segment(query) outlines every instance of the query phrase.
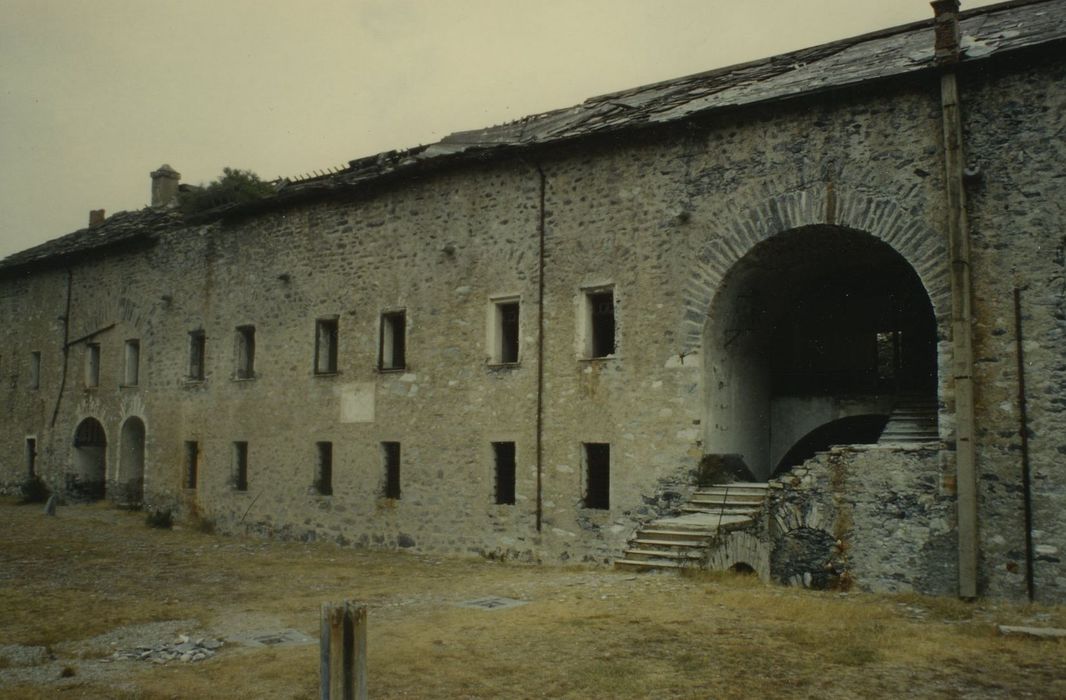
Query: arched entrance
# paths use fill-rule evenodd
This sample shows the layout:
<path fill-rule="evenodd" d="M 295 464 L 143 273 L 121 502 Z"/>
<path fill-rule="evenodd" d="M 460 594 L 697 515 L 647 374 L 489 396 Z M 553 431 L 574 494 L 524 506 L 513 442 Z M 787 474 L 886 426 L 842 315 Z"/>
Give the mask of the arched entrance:
<path fill-rule="evenodd" d="M 143 490 L 145 447 L 145 427 L 143 421 L 139 418 L 134 416 L 127 419 L 123 425 L 121 432 L 119 472 L 116 482 L 116 492 L 112 497 L 118 502 L 129 504 L 140 504 L 143 500 Z"/>
<path fill-rule="evenodd" d="M 738 261 L 726 275 L 714 299 L 704 331 L 706 404 L 705 451 L 712 455 L 737 455 L 755 479 L 766 479 L 795 442 L 821 425 L 849 416 L 890 413 L 897 402 L 914 397 L 936 397 L 936 323 L 928 294 L 911 265 L 889 245 L 870 235 L 840 227 L 821 225 L 790 230 L 759 243 Z M 865 434 L 849 441 L 846 429 L 840 442 L 870 442 Z"/>
<path fill-rule="evenodd" d="M 73 473 L 68 476 L 67 491 L 72 497 L 93 500 L 103 499 L 105 492 L 106 468 L 106 436 L 103 426 L 95 419 L 90 417 L 83 420 L 76 429 L 74 439 L 74 448 Z"/>

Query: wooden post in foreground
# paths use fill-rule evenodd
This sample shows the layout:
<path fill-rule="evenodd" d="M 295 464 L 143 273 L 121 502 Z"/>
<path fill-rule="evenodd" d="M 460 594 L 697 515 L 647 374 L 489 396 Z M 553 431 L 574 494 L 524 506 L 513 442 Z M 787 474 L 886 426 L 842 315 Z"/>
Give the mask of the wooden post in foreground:
<path fill-rule="evenodd" d="M 320 650 L 320 700 L 367 700 L 367 651 L 366 606 L 346 601 L 342 603 L 323 603 L 321 607 Z"/>

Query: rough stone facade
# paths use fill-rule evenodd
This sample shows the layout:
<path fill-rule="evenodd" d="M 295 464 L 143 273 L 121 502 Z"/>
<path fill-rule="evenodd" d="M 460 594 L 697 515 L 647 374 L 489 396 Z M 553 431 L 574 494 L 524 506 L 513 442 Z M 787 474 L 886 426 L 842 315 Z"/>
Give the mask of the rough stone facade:
<path fill-rule="evenodd" d="M 929 72 L 696 116 L 672 124 L 500 152 L 366 185 L 196 221 L 169 212 L 151 235 L 93 250 L 3 266 L 0 288 L 4 429 L 0 435 L 0 481 L 14 491 L 32 467 L 52 488 L 71 495 L 103 473 L 107 497 L 209 517 L 221 530 L 383 547 L 541 561 L 612 561 L 638 523 L 674 510 L 693 489 L 704 454 L 743 454 L 756 477 L 770 478 L 780 451 L 760 428 L 785 420 L 797 434 L 818 426 L 806 401 L 788 401 L 756 377 L 733 329 L 753 284 L 772 283 L 764 264 L 806 250 L 822 267 L 846 260 L 852 249 L 808 247 L 806 241 L 848 242 L 865 261 L 903 261 L 919 280 L 933 311 L 939 442 L 908 449 L 850 448 L 823 453 L 779 481 L 763 534 L 735 533 L 733 547 L 766 577 L 814 586 L 843 571 L 863 588 L 951 594 L 957 586 L 951 310 L 939 77 Z M 981 172 L 968 186 L 973 263 L 981 593 L 1009 597 L 1025 596 L 1023 497 L 1013 289 L 1021 288 L 1032 490 L 1035 594 L 1039 600 L 1066 600 L 1066 469 L 1065 255 L 1066 69 L 1053 43 L 960 68 L 967 151 Z M 611 292 L 615 348 L 604 357 L 589 357 L 595 322 L 590 299 Z M 593 489 L 585 444 L 609 444 L 608 507 L 586 507 Z M 518 303 L 518 362 L 499 362 L 500 303 Z M 400 311 L 406 355 L 397 370 L 381 366 L 385 316 Z M 494 443 L 515 443 L 514 503 L 500 503 Z M 826 415 L 884 403 L 884 392 L 823 401 Z M 386 497 L 386 443 L 399 443 L 399 498 Z M 336 367 L 318 365 L 321 320 L 336 331 Z M 761 313 L 783 313 L 795 290 L 777 281 Z M 254 325 L 254 367 L 243 377 L 241 330 Z M 322 493 L 322 442 L 328 444 L 329 493 Z M 236 442 L 245 444 L 246 484 L 240 483 Z M 98 446 L 85 420 L 98 421 L 107 445 Z M 202 379 L 194 366 L 198 333 L 203 335 Z M 138 358 L 135 382 L 128 374 L 130 351 Z"/>

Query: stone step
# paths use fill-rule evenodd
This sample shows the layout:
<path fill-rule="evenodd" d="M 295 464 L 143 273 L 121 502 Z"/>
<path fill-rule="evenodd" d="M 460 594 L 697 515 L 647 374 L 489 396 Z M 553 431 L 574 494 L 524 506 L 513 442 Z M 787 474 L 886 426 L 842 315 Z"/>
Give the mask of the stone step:
<path fill-rule="evenodd" d="M 682 568 L 682 564 L 668 560 L 634 560 L 620 559 L 614 561 L 614 567 L 618 569 L 639 570 L 637 571 L 664 570 L 674 570 Z"/>
<path fill-rule="evenodd" d="M 680 510 L 684 513 L 701 513 L 710 515 L 727 517 L 734 516 L 751 517 L 758 513 L 759 508 L 747 507 L 720 507 L 716 505 L 689 502 L 681 506 Z"/>
<path fill-rule="evenodd" d="M 759 507 L 765 500 L 765 496 L 741 496 L 732 495 L 706 494 L 697 492 L 689 499 L 688 503 L 706 503 L 724 506 L 748 507 Z"/>
<path fill-rule="evenodd" d="M 694 529 L 686 530 L 682 529 L 678 530 L 664 529 L 646 526 L 639 531 L 639 535 L 643 537 L 658 539 L 662 540 L 699 542 L 701 545 L 714 536 L 713 531 L 699 530 Z"/>
<path fill-rule="evenodd" d="M 644 534 L 642 531 L 637 537 L 630 540 L 630 545 L 637 545 L 642 548 L 651 547 L 695 548 L 702 548 L 706 546 L 706 538 L 694 539 L 658 539 L 640 536 Z"/>
<path fill-rule="evenodd" d="M 666 559 L 673 560 L 697 560 L 702 558 L 701 553 L 690 549 L 678 551 L 670 550 L 655 550 L 631 548 L 624 549 L 624 558 L 628 560 Z"/>

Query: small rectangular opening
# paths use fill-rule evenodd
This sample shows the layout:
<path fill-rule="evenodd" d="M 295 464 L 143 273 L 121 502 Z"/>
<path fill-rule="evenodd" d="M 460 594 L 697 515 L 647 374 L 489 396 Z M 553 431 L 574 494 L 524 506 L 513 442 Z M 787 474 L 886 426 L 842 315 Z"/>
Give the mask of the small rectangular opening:
<path fill-rule="evenodd" d="M 316 491 L 321 495 L 332 495 L 333 491 L 332 481 L 333 469 L 333 447 L 332 442 L 316 442 L 317 455 L 317 459 L 314 486 Z"/>
<path fill-rule="evenodd" d="M 138 339 L 130 339 L 125 342 L 125 355 L 124 378 L 123 382 L 125 386 L 137 386 L 139 382 L 140 344 Z"/>
<path fill-rule="evenodd" d="M 379 369 L 384 370 L 404 369 L 406 365 L 405 358 L 406 351 L 405 332 L 405 311 L 383 313 L 381 317 L 380 338 Z"/>
<path fill-rule="evenodd" d="M 495 461 L 495 503 L 513 505 L 515 501 L 516 459 L 516 450 L 514 442 L 492 442 Z"/>
<path fill-rule="evenodd" d="M 198 482 L 198 472 L 199 450 L 198 441 L 185 441 L 184 446 L 185 476 L 185 488 L 190 489 L 196 489 Z"/>
<path fill-rule="evenodd" d="M 100 348 L 99 344 L 93 343 L 88 343 L 86 347 L 85 386 L 89 388 L 98 387 L 100 378 Z"/>
<path fill-rule="evenodd" d="M 233 486 L 236 491 L 246 491 L 248 487 L 248 443 L 245 441 L 235 441 L 233 444 Z"/>
<path fill-rule="evenodd" d="M 36 438 L 26 438 L 26 456 L 27 474 L 30 479 L 36 478 L 37 443 Z"/>
<path fill-rule="evenodd" d="M 189 356 L 187 377 L 191 380 L 203 380 L 205 376 L 205 363 L 206 337 L 204 331 L 200 330 L 189 332 Z"/>
<path fill-rule="evenodd" d="M 320 319 L 316 321 L 315 352 L 315 360 L 314 373 L 319 374 L 333 374 L 337 372 L 338 349 L 338 319 Z"/>
<path fill-rule="evenodd" d="M 399 499 L 401 496 L 400 463 L 401 454 L 399 442 L 381 442 L 385 473 L 384 497 L 391 499 Z"/>
<path fill-rule="evenodd" d="M 603 358 L 614 354 L 616 350 L 615 335 L 616 330 L 614 300 L 613 291 L 609 290 L 587 293 L 588 318 L 587 316 L 589 338 L 588 343 L 589 358 Z"/>
<path fill-rule="evenodd" d="M 236 327 L 237 360 L 236 367 L 236 379 L 251 379 L 255 377 L 255 327 L 250 325 Z"/>
<path fill-rule="evenodd" d="M 601 509 L 609 509 L 610 505 L 609 493 L 610 489 L 610 445 L 606 443 L 584 443 L 586 475 L 586 489 L 584 504 L 586 508 Z"/>
<path fill-rule="evenodd" d="M 518 301 L 496 303 L 496 322 L 497 328 L 496 361 L 502 364 L 519 362 L 519 334 L 520 306 Z"/>
<path fill-rule="evenodd" d="M 31 351 L 30 366 L 30 388 L 37 389 L 40 387 L 41 377 L 41 351 Z"/>

